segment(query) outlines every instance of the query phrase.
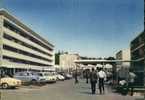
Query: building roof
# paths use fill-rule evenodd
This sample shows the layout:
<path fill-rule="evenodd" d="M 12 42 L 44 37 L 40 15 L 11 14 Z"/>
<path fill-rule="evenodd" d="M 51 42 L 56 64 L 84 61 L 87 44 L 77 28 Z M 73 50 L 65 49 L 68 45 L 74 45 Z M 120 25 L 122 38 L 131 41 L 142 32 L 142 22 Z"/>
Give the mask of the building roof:
<path fill-rule="evenodd" d="M 90 64 L 102 63 L 106 63 L 117 62 L 136 62 L 136 60 L 76 60 L 73 62 L 78 63 L 82 63 L 87 64 L 85 63 Z"/>

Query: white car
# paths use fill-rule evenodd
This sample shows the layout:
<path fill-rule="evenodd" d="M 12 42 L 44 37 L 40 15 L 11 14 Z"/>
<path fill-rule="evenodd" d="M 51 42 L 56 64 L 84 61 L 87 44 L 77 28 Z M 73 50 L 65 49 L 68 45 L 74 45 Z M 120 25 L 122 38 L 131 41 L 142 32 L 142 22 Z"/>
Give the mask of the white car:
<path fill-rule="evenodd" d="M 61 75 L 56 73 L 56 76 L 58 80 L 63 80 L 61 81 L 65 80 L 64 76 Z"/>
<path fill-rule="evenodd" d="M 47 80 L 47 81 L 52 83 L 53 81 L 53 83 L 56 82 L 57 78 L 56 77 L 53 73 L 49 72 L 45 72 L 44 74 Z"/>
<path fill-rule="evenodd" d="M 68 73 L 65 74 L 66 79 L 72 79 L 72 75 Z"/>
<path fill-rule="evenodd" d="M 46 83 L 49 82 L 56 82 L 56 78 L 53 76 L 53 74 L 45 72 L 38 72 L 37 75 L 39 75 L 39 76 L 44 78 Z"/>
<path fill-rule="evenodd" d="M 0 86 L 4 89 L 10 88 L 13 87 L 15 87 L 13 88 L 21 86 L 21 80 L 15 79 L 16 78 L 4 77 L 6 78 L 1 78 L 0 81 Z"/>
<path fill-rule="evenodd" d="M 25 83 L 29 82 L 34 83 L 39 83 L 37 82 L 41 83 L 39 82 L 45 82 L 45 78 L 40 76 L 41 75 L 37 75 L 33 73 L 28 71 L 23 71 L 25 72 L 19 72 L 14 75 L 14 78 L 18 79 Z"/>
<path fill-rule="evenodd" d="M 41 72 L 37 72 L 32 74 L 35 75 L 39 77 L 39 82 L 43 83 L 47 83 L 48 81 L 47 77 L 46 77 L 45 73 Z"/>

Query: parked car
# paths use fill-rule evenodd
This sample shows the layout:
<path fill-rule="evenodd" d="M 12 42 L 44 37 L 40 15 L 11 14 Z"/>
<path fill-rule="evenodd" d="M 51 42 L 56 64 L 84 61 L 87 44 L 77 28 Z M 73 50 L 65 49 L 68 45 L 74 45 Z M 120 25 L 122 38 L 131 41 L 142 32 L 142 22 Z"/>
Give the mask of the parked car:
<path fill-rule="evenodd" d="M 65 80 L 65 77 L 57 73 L 55 74 L 57 79 L 58 80 L 62 81 Z"/>
<path fill-rule="evenodd" d="M 25 72 L 19 72 L 14 75 L 14 78 L 18 79 L 25 83 L 30 83 L 28 82 L 35 84 L 36 83 L 40 83 L 45 82 L 45 78 L 40 75 L 34 74 L 33 72 L 27 71 L 23 71 Z"/>
<path fill-rule="evenodd" d="M 0 81 L 0 85 L 3 89 L 12 88 L 18 87 L 21 86 L 21 80 L 20 80 L 13 78 L 7 77 L 3 77 L 5 78 L 1 78 Z"/>
<path fill-rule="evenodd" d="M 46 83 L 51 83 L 49 82 L 53 83 L 56 82 L 56 79 L 53 75 L 53 74 L 46 72 L 38 72 L 37 74 L 42 77 L 44 78 Z"/>
<path fill-rule="evenodd" d="M 72 75 L 68 73 L 63 72 L 59 72 L 59 74 L 63 76 L 66 80 L 69 79 L 73 78 L 72 77 Z"/>
<path fill-rule="evenodd" d="M 38 82 L 43 83 L 47 83 L 48 81 L 47 77 L 46 77 L 45 73 L 41 72 L 36 72 L 32 74 L 38 76 L 40 81 Z"/>
<path fill-rule="evenodd" d="M 68 73 L 66 73 L 65 76 L 67 79 L 72 79 L 72 75 Z"/>
<path fill-rule="evenodd" d="M 45 72 L 45 75 L 49 83 L 51 83 L 49 82 L 53 83 L 57 81 L 57 77 L 53 74 L 55 73 L 49 72 Z"/>

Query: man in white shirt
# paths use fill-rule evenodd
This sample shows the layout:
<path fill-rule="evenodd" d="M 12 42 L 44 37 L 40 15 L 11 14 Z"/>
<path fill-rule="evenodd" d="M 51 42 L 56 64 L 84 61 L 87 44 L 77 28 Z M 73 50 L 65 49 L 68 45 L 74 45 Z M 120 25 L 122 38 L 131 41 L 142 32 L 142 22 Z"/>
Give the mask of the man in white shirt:
<path fill-rule="evenodd" d="M 100 68 L 98 73 L 99 81 L 99 86 L 100 94 L 102 94 L 102 90 L 104 94 L 104 81 L 106 78 L 106 73 L 102 70 L 104 69 Z"/>
<path fill-rule="evenodd" d="M 129 79 L 128 82 L 129 80 L 128 85 L 128 90 L 130 87 L 131 91 L 131 94 L 129 95 L 133 96 L 134 88 L 134 82 L 136 77 L 135 72 L 134 74 L 132 69 L 130 69 L 129 75 Z"/>

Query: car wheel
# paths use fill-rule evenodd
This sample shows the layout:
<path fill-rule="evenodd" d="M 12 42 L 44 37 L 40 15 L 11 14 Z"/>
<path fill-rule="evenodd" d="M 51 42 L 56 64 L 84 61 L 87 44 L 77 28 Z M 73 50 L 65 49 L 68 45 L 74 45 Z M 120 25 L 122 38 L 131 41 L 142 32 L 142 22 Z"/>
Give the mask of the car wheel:
<path fill-rule="evenodd" d="M 10 86 L 6 83 L 3 83 L 2 85 L 2 89 L 6 89 Z"/>
<path fill-rule="evenodd" d="M 34 78 L 31 82 L 32 84 L 36 84 L 37 82 Z"/>

